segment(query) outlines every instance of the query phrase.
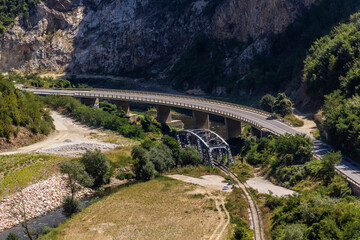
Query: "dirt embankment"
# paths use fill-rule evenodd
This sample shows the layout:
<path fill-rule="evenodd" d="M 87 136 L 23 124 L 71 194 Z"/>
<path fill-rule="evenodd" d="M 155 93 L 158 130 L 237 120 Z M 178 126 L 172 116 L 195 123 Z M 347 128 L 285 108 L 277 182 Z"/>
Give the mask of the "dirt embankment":
<path fill-rule="evenodd" d="M 5 155 L 23 153 L 40 153 L 75 156 L 81 154 L 87 150 L 91 150 L 98 149 L 102 150 L 111 149 L 120 146 L 125 146 L 134 144 L 134 143 L 124 138 L 117 136 L 118 140 L 115 144 L 101 141 L 106 134 L 100 131 L 82 125 L 70 118 L 64 116 L 54 111 L 50 113 L 53 118 L 56 130 L 43 140 L 31 145 L 19 148 L 15 150 L 0 153 L 0 155 Z"/>

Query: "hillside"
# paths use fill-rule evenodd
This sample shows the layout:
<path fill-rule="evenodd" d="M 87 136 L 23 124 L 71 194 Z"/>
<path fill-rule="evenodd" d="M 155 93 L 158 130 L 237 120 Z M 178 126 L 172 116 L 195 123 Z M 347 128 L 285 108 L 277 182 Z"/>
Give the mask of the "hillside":
<path fill-rule="evenodd" d="M 43 0 L 30 10 L 29 17 L 19 17 L 0 38 L 0 72 L 10 71 L 33 72 L 56 71 L 74 73 L 126 75 L 149 78 L 159 79 L 185 89 L 201 87 L 211 93 L 226 94 L 226 87 L 231 88 L 241 75 L 247 72 L 255 54 L 269 51 L 269 35 L 281 32 L 317 0 L 284 1 L 280 0 L 265 1 L 239 0 L 176 0 L 166 1 L 152 0 L 140 1 L 136 0 L 118 1 Z"/>
<path fill-rule="evenodd" d="M 48 112 L 44 108 L 43 104 L 35 98 L 33 94 L 17 90 L 14 86 L 12 77 L 0 75 L 0 141 L 1 149 L 11 147 L 28 144 L 28 143 L 32 142 L 42 135 L 48 135 L 51 131 L 53 127 L 52 119 Z"/>

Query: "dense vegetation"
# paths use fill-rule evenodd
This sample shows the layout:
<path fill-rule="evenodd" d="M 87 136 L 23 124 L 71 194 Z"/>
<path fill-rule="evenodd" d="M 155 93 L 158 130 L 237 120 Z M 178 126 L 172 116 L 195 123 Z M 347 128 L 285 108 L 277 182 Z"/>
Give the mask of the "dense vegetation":
<path fill-rule="evenodd" d="M 330 153 L 321 160 L 312 158 L 311 149 L 312 141 L 304 136 L 296 135 L 298 136 L 285 135 L 287 136 L 262 138 L 258 140 L 251 139 L 247 139 L 244 146 L 242 154 L 248 162 L 261 166 L 269 179 L 281 185 L 298 191 L 298 194 L 287 197 L 283 197 L 279 198 L 271 195 L 265 195 L 265 207 L 269 209 L 271 214 L 271 226 L 270 231 L 273 239 L 359 239 L 360 205 L 360 201 L 356 198 L 351 196 L 351 191 L 346 180 L 335 172 L 334 164 L 341 160 L 341 155 L 339 152 L 335 153 Z"/>
<path fill-rule="evenodd" d="M 139 146 L 135 146 L 132 151 L 132 157 L 138 162 L 136 162 L 134 171 L 138 179 L 144 180 L 148 180 L 153 179 L 155 175 L 163 173 L 167 171 L 176 166 L 197 165 L 202 162 L 202 158 L 196 148 L 193 147 L 179 148 L 176 139 L 168 136 L 164 136 L 163 142 L 159 143 L 151 140 L 145 141 Z"/>
<path fill-rule="evenodd" d="M 52 119 L 47 110 L 45 110 L 43 104 L 35 98 L 35 96 L 31 93 L 23 92 L 16 89 L 13 83 L 12 77 L 0 75 L 0 137 L 4 137 L 9 140 L 12 136 L 16 137 L 20 130 L 20 127 L 24 127 L 30 130 L 34 134 L 43 134 L 48 135 L 53 127 Z"/>
<path fill-rule="evenodd" d="M 55 79 L 51 77 L 40 77 L 39 75 L 35 74 L 28 74 L 22 75 L 13 73 L 9 73 L 9 76 L 15 81 L 20 84 L 22 84 L 26 86 L 38 87 L 51 88 L 64 88 L 77 87 L 81 87 L 81 85 L 76 84 L 72 85 L 70 81 L 66 79 L 61 78 L 57 79 Z"/>
<path fill-rule="evenodd" d="M 340 25 L 333 29 L 331 33 L 317 40 L 310 49 L 310 53 L 305 62 L 304 71 L 304 78 L 308 85 L 308 91 L 314 99 L 321 98 L 326 94 L 328 94 L 337 89 L 341 89 L 348 98 L 355 94 L 360 92 L 360 78 L 359 74 L 360 64 L 360 52 L 359 48 L 360 32 L 360 12 L 351 16 L 349 23 Z"/>
<path fill-rule="evenodd" d="M 342 24 L 333 29 L 331 33 L 317 40 L 313 45 L 305 62 L 304 71 L 304 81 L 306 81 L 308 88 L 308 92 L 312 98 L 324 101 L 322 109 L 324 112 L 325 120 L 322 125 L 323 129 L 326 131 L 327 139 L 334 147 L 340 149 L 355 159 L 359 159 L 360 155 L 360 143 L 359 139 L 360 133 L 360 100 L 358 95 L 360 92 L 360 29 L 360 13 L 356 13 L 350 17 L 350 23 Z"/>
<path fill-rule="evenodd" d="M 40 0 L 2 0 L 0 4 L 0 34 L 4 33 L 6 29 L 6 27 L 12 23 L 16 17 L 20 15 L 24 15 L 25 17 L 29 17 L 29 12 L 30 8 L 35 6 L 39 1 Z"/>
<path fill-rule="evenodd" d="M 333 27 L 343 20 L 347 20 L 348 16 L 358 10 L 360 6 L 359 0 L 345 0 L 341 1 L 333 0 L 322 0 L 318 5 L 314 6 L 300 18 L 292 24 L 282 33 L 275 36 L 271 39 L 271 50 L 269 55 L 261 55 L 256 58 L 252 68 L 243 81 L 239 81 L 239 85 L 247 89 L 258 89 L 260 85 L 274 91 L 278 91 L 287 87 L 290 82 L 297 83 L 292 87 L 296 87 L 300 81 L 303 64 L 308 50 L 315 40 L 329 33 Z M 317 88 L 313 91 L 321 90 Z M 324 83 L 321 88 L 325 87 Z"/>

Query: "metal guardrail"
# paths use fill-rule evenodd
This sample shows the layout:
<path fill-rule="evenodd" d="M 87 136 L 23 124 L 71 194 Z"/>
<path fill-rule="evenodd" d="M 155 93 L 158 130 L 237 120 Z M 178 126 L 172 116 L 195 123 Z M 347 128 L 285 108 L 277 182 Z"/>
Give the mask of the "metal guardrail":
<path fill-rule="evenodd" d="M 209 107 L 203 107 L 196 104 L 190 104 L 182 103 L 178 101 L 168 101 L 143 97 L 130 96 L 126 96 L 126 94 L 129 94 L 147 96 L 151 97 L 152 96 L 167 97 L 180 100 L 182 99 L 193 100 L 197 102 L 213 104 L 219 106 L 229 107 L 254 113 L 268 117 L 272 117 L 272 114 L 261 110 L 241 105 L 219 101 L 217 100 L 211 100 L 203 98 L 190 96 L 174 94 L 170 94 L 151 92 L 147 92 L 124 90 L 100 89 L 91 89 L 91 91 L 88 89 L 50 89 L 53 90 L 70 91 L 74 91 L 74 94 L 64 93 L 59 93 L 59 95 L 68 95 L 76 97 L 106 98 L 109 99 L 130 101 L 150 103 L 179 107 L 189 108 L 193 110 L 202 110 L 211 113 L 219 115 L 236 120 L 244 122 L 251 125 L 260 130 L 265 128 L 261 124 L 249 119 L 230 112 Z M 35 93 L 37 89 L 42 90 L 49 90 L 42 88 L 28 88 L 29 90 L 33 89 Z M 274 135 L 280 135 L 268 129 L 266 130 Z M 125 96 L 120 96 L 116 94 L 110 94 L 113 93 L 120 93 Z M 287 123 L 285 120 L 277 119 L 282 122 Z M 45 92 L 39 92 L 36 93 L 46 94 Z M 47 94 L 54 94 L 52 91 Z"/>

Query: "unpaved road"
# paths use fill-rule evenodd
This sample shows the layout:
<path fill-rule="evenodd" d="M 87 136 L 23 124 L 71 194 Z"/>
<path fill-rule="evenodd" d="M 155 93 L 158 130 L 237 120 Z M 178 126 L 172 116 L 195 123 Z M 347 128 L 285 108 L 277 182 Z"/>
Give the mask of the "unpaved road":
<path fill-rule="evenodd" d="M 276 185 L 270 182 L 270 181 L 263 177 L 253 177 L 255 178 L 250 178 L 250 179 L 246 181 L 246 184 L 251 187 L 257 190 L 259 193 L 270 194 L 270 192 L 272 192 L 274 196 L 278 196 L 278 197 L 290 195 L 294 194 L 295 192 L 289 189 L 282 187 Z"/>
<path fill-rule="evenodd" d="M 213 199 L 215 203 L 216 208 L 219 215 L 220 222 L 218 224 L 209 239 L 210 240 L 215 240 L 226 239 L 226 230 L 230 222 L 230 215 L 228 211 L 225 206 L 225 201 L 226 193 L 232 191 L 231 189 L 224 191 L 221 188 L 227 184 L 222 181 L 226 180 L 222 177 L 217 175 L 205 175 L 200 178 L 196 178 L 183 175 L 169 175 L 167 176 L 184 182 L 196 184 L 201 186 L 204 188 L 198 190 L 199 194 L 204 189 L 209 198 Z"/>
<path fill-rule="evenodd" d="M 53 117 L 56 130 L 52 133 L 44 140 L 31 145 L 19 148 L 17 150 L 5 152 L 1 152 L 0 155 L 6 155 L 22 153 L 30 153 L 39 152 L 52 153 L 46 149 L 57 149 L 58 152 L 59 147 L 62 147 L 72 145 L 77 146 L 87 144 L 91 144 L 91 146 L 101 149 L 107 149 L 116 147 L 115 144 L 104 143 L 99 141 L 95 139 L 91 139 L 91 134 L 103 135 L 104 134 L 98 131 L 79 124 L 70 118 L 64 116 L 52 110 L 51 115 Z M 65 150 L 55 154 L 66 154 L 66 150 Z M 75 151 L 72 149 L 71 153 L 74 155 Z M 81 150 L 85 151 L 84 145 Z"/>

